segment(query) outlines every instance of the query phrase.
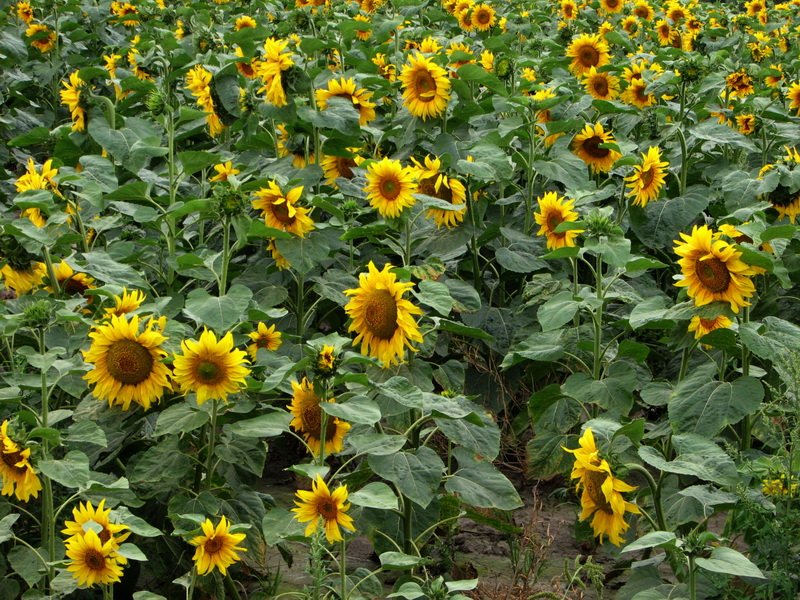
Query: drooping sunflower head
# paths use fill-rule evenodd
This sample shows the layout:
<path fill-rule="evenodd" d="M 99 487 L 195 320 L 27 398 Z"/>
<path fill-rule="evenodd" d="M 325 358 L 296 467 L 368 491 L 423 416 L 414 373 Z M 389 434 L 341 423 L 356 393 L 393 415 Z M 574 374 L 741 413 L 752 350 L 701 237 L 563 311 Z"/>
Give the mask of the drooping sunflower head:
<path fill-rule="evenodd" d="M 288 409 L 294 417 L 289 425 L 303 436 L 310 450 L 315 456 L 319 455 L 322 444 L 324 421 L 325 455 L 342 452 L 344 437 L 351 427 L 349 423 L 324 413 L 321 407 L 322 400 L 315 391 L 312 383 L 305 376 L 300 383 L 292 381 L 293 397 Z M 325 401 L 335 403 L 335 399 L 331 398 Z"/>
<path fill-rule="evenodd" d="M 252 360 L 256 360 L 259 349 L 264 349 L 271 352 L 277 351 L 282 343 L 282 336 L 281 332 L 277 331 L 275 324 L 268 326 L 264 322 L 259 322 L 256 331 L 247 334 L 253 343 L 248 346 L 247 350 Z"/>
<path fill-rule="evenodd" d="M 168 339 L 156 328 L 157 322 L 150 320 L 141 333 L 139 317 L 135 315 L 130 319 L 124 314 L 120 316 L 111 315 L 109 321 L 96 327 L 89 335 L 93 342 L 88 351 L 83 351 L 84 360 L 94 368 L 83 377 L 94 386 L 93 393 L 99 400 L 108 400 L 109 406 L 118 405 L 124 410 L 128 410 L 132 401 L 147 410 L 153 402 L 158 402 L 170 386 L 168 370 L 162 359 L 166 354 L 161 345 Z"/>
<path fill-rule="evenodd" d="M 609 63 L 610 59 L 610 55 L 607 42 L 598 34 L 591 35 L 583 34 L 573 39 L 566 52 L 566 56 L 573 58 L 569 69 L 578 76 L 582 76 L 588 73 L 592 67 L 602 67 Z"/>
<path fill-rule="evenodd" d="M 587 92 L 594 98 L 604 100 L 613 100 L 619 94 L 619 79 L 607 72 L 597 70 L 596 67 L 591 67 L 589 71 L 585 76 L 583 80 L 583 84 Z"/>
<path fill-rule="evenodd" d="M 94 279 L 85 273 L 79 272 L 75 272 L 63 259 L 59 264 L 55 266 L 55 273 L 59 288 L 62 292 L 69 296 L 83 296 L 87 290 L 96 288 Z M 86 299 L 91 303 L 94 298 L 90 296 Z"/>
<path fill-rule="evenodd" d="M 754 91 L 752 80 L 748 73 L 743 69 L 739 70 L 729 74 L 726 78 L 726 85 L 730 93 L 730 97 L 744 97 L 752 94 Z"/>
<path fill-rule="evenodd" d="M 388 262 L 380 272 L 371 261 L 368 266 L 368 272 L 359 275 L 359 288 L 345 290 L 345 294 L 352 297 L 344 309 L 352 320 L 349 330 L 358 333 L 353 345 L 361 343 L 361 353 L 379 359 L 386 368 L 403 360 L 406 347 L 413 350 L 412 342 L 420 343 L 424 340 L 413 315 L 421 315 L 423 311 L 402 296 L 413 287 L 412 283 L 400 283 L 391 271 L 392 266 Z"/>
<path fill-rule="evenodd" d="M 23 448 L 8 435 L 9 420 L 5 420 L 0 427 L 0 481 L 2 485 L 2 495 L 9 496 L 13 494 L 20 502 L 28 502 L 31 497 L 36 498 L 42 489 L 41 482 L 30 461 L 31 448 Z"/>
<path fill-rule="evenodd" d="M 800 193 L 796 191 L 791 193 L 788 188 L 782 185 L 778 185 L 773 191 L 769 193 L 768 198 L 773 207 L 778 213 L 779 218 L 788 218 L 790 223 L 794 224 L 800 212 Z"/>
<path fill-rule="evenodd" d="M 662 161 L 660 150 L 657 146 L 651 146 L 646 153 L 642 154 L 642 164 L 633 166 L 634 172 L 625 179 L 628 190 L 626 195 L 634 198 L 633 204 L 642 207 L 646 206 L 648 202 L 656 199 L 665 182 L 666 169 L 670 164 L 666 161 Z"/>
<path fill-rule="evenodd" d="M 297 205 L 303 191 L 303 186 L 296 187 L 284 194 L 277 182 L 271 180 L 266 188 L 261 188 L 255 192 L 252 202 L 253 207 L 261 211 L 267 226 L 287 232 L 302 238 L 308 233 L 314 229 L 314 222 L 308 215 L 307 209 Z"/>
<path fill-rule="evenodd" d="M 76 70 L 69 75 L 69 81 L 61 81 L 64 88 L 60 91 L 61 103 L 67 107 L 71 114 L 72 122 L 72 130 L 77 132 L 84 131 L 86 126 L 85 121 L 86 112 L 82 105 L 81 98 L 81 88 L 85 85 Z"/>
<path fill-rule="evenodd" d="M 366 175 L 367 185 L 363 188 L 371 205 L 383 218 L 397 218 L 405 208 L 413 206 L 416 201 L 414 194 L 418 191 L 413 170 L 407 167 L 402 167 L 401 161 L 385 158 L 380 161 L 371 163 L 368 167 Z"/>
<path fill-rule="evenodd" d="M 793 82 L 789 87 L 786 93 L 786 97 L 789 102 L 789 109 L 794 111 L 798 114 L 800 114 L 800 82 Z"/>
<path fill-rule="evenodd" d="M 363 162 L 364 158 L 358 155 L 361 150 L 360 148 L 347 148 L 347 151 L 354 156 L 347 156 L 325 155 L 319 163 L 326 177 L 327 183 L 333 187 L 337 187 L 336 181 L 338 178 L 351 179 L 355 176 L 353 169 Z"/>
<path fill-rule="evenodd" d="M 201 525 L 202 534 L 194 537 L 189 543 L 197 548 L 193 557 L 198 574 L 203 575 L 210 573 L 216 568 L 224 577 L 231 565 L 240 560 L 239 552 L 247 552 L 246 548 L 238 545 L 246 539 L 246 533 L 232 533 L 230 523 L 225 516 L 222 516 L 216 528 L 208 517 Z"/>
<path fill-rule="evenodd" d="M 736 116 L 735 119 L 738 131 L 745 135 L 749 135 L 755 132 L 757 123 L 756 116 L 752 114 L 742 114 Z"/>
<path fill-rule="evenodd" d="M 331 493 L 323 479 L 318 475 L 312 483 L 312 491 L 298 490 L 296 494 L 299 500 L 295 500 L 296 508 L 291 509 L 295 514 L 295 519 L 301 523 L 308 523 L 305 530 L 305 536 L 311 536 L 322 525 L 328 542 L 332 543 L 343 540 L 339 526 L 353 532 L 355 528 L 352 518 L 346 513 L 349 509 L 347 485 L 339 487 Z"/>
<path fill-rule="evenodd" d="M 557 233 L 556 228 L 564 222 L 574 222 L 578 220 L 579 215 L 574 209 L 574 201 L 560 196 L 555 192 L 548 192 L 537 199 L 539 211 L 534 213 L 535 222 L 541 227 L 536 235 L 545 236 L 548 250 L 553 250 L 564 247 L 571 247 L 576 245 L 576 237 L 585 230 L 579 229 L 571 229 Z"/>
<path fill-rule="evenodd" d="M 572 144 L 573 152 L 580 158 L 595 172 L 606 172 L 610 171 L 615 162 L 622 156 L 617 150 L 602 146 L 615 143 L 611 132 L 606 132 L 601 123 L 591 124 L 587 123 L 582 131 L 574 137 Z"/>
<path fill-rule="evenodd" d="M 694 315 L 691 319 L 688 328 L 688 332 L 694 332 L 695 339 L 699 339 L 715 330 L 719 329 L 730 328 L 733 324 L 730 318 L 724 315 L 719 315 L 712 318 L 704 318 L 699 315 Z"/>
<path fill-rule="evenodd" d="M 715 239 L 711 229 L 704 225 L 693 227 L 691 234 L 680 233 L 681 239 L 675 241 L 675 253 L 682 258 L 678 260 L 682 273 L 675 285 L 679 287 L 686 287 L 689 296 L 698 307 L 717 301 L 727 302 L 734 313 L 738 313 L 741 307 L 751 305 L 746 299 L 754 295 L 755 287 L 750 278 L 754 273 L 753 268 L 741 260 L 742 253 L 730 244 L 720 239 Z"/>
<path fill-rule="evenodd" d="M 199 405 L 210 399 L 227 401 L 229 395 L 237 393 L 246 386 L 246 378 L 251 372 L 245 365 L 249 363 L 244 352 L 233 347 L 233 335 L 229 332 L 218 340 L 213 332 L 205 329 L 198 340 L 185 340 L 181 342 L 182 355 L 175 355 L 173 364 L 175 381 L 184 393 L 195 392 Z"/>
<path fill-rule="evenodd" d="M 46 267 L 44 263 L 26 260 L 14 261 L 9 259 L 9 263 L 0 268 L 0 278 L 4 283 L 5 287 L 12 289 L 17 296 L 26 295 L 43 284 L 46 273 Z"/>
<path fill-rule="evenodd" d="M 409 58 L 408 62 L 403 68 L 400 78 L 402 83 L 404 104 L 411 114 L 424 120 L 441 115 L 446 110 L 450 97 L 450 82 L 444 69 L 419 52 Z"/>

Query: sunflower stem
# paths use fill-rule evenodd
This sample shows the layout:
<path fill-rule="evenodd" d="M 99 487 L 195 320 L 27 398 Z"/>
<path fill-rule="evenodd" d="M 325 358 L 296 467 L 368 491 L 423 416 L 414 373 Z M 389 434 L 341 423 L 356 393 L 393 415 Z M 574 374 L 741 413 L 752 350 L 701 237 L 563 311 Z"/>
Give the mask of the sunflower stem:
<path fill-rule="evenodd" d="M 194 588 L 195 590 L 197 574 L 196 569 L 193 565 L 191 572 L 189 587 L 187 589 L 186 600 L 193 600 Z"/>
<path fill-rule="evenodd" d="M 405 267 L 409 267 L 411 258 L 411 221 L 409 216 L 408 211 L 405 211 L 404 220 L 404 255 L 403 259 Z"/>
<path fill-rule="evenodd" d="M 42 520 L 41 520 L 43 544 L 48 554 L 48 560 L 52 563 L 55 559 L 55 523 L 53 490 L 51 481 L 46 475 L 42 474 Z M 41 369 L 41 423 L 43 428 L 47 428 L 49 421 L 49 399 L 47 375 L 47 369 Z M 45 329 L 39 327 L 38 332 L 39 353 L 45 354 L 46 350 Z M 46 568 L 48 585 L 52 585 L 52 581 L 55 576 L 54 568 L 51 564 Z M 49 444 L 47 440 L 42 439 L 43 458 L 49 458 Z"/>
<path fill-rule="evenodd" d="M 113 584 L 106 584 L 102 586 L 103 592 L 103 599 L 106 600 L 113 600 Z"/>
<path fill-rule="evenodd" d="M 481 288 L 482 280 L 479 265 L 479 258 L 477 244 L 475 210 L 470 183 L 470 178 L 468 177 L 466 186 L 466 202 L 471 224 L 471 237 L 470 246 L 472 257 L 472 266 L 474 289 L 481 295 Z"/>
<path fill-rule="evenodd" d="M 341 554 L 339 562 L 340 566 L 341 583 L 341 587 L 340 598 L 343 600 L 347 599 L 347 584 L 346 561 L 346 545 L 344 537 L 341 542 Z"/>
<path fill-rule="evenodd" d="M 50 284 L 53 291 L 53 296 L 57 298 L 60 297 L 60 287 L 57 279 L 51 254 L 47 245 L 42 247 L 43 256 Z M 45 349 L 40 352 L 44 353 Z"/>
<path fill-rule="evenodd" d="M 166 112 L 165 119 L 168 147 L 167 163 L 168 169 L 168 180 L 169 210 L 173 207 L 176 201 L 176 188 L 177 184 L 176 180 L 175 159 L 175 130 L 174 117 L 172 107 L 168 107 Z M 175 222 L 174 218 L 169 211 L 166 217 L 167 228 L 166 239 L 168 252 L 167 267 L 167 283 L 170 287 L 174 279 L 173 263 L 175 256 Z"/>
<path fill-rule="evenodd" d="M 218 400 L 214 399 L 212 402 L 212 407 L 211 420 L 208 431 L 208 443 L 205 472 L 205 480 L 207 489 L 210 489 L 212 485 L 214 460 L 213 460 L 216 442 L 216 431 L 218 412 Z"/>
<path fill-rule="evenodd" d="M 225 577 L 224 581 L 225 587 L 230 593 L 234 600 L 241 600 L 241 597 L 239 593 L 236 585 L 229 571 L 228 571 Z"/>
<path fill-rule="evenodd" d="M 696 579 L 696 574 L 695 559 L 693 555 L 688 555 L 688 577 L 689 599 L 692 600 L 697 600 Z"/>
<path fill-rule="evenodd" d="M 679 128 L 676 130 L 681 149 L 681 163 L 679 185 L 679 195 L 683 195 L 687 187 L 688 171 L 689 164 L 688 161 L 689 158 L 687 148 L 685 137 L 682 130 Z"/>
<path fill-rule="evenodd" d="M 601 375 L 601 356 L 602 333 L 603 311 L 604 298 L 603 287 L 603 280 L 602 259 L 599 253 L 596 259 L 595 278 L 596 296 L 599 302 L 596 312 L 593 316 L 594 330 L 593 365 L 593 379 L 599 380 Z"/>
<path fill-rule="evenodd" d="M 681 363 L 678 376 L 678 382 L 681 382 L 684 378 L 688 369 L 689 359 L 691 352 L 691 348 L 687 347 L 682 350 Z"/>
<path fill-rule="evenodd" d="M 226 295 L 227 288 L 228 272 L 231 252 L 230 237 L 231 221 L 230 216 L 226 214 L 223 220 L 223 255 L 220 279 L 220 296 Z"/>
<path fill-rule="evenodd" d="M 752 436 L 753 414 L 747 414 L 742 422 L 741 450 L 746 451 L 751 448 Z M 745 344 L 742 344 L 742 377 L 748 377 L 750 370 L 750 355 L 749 350 Z M 750 307 L 744 307 L 742 322 L 745 323 L 749 322 L 750 312 Z"/>
<path fill-rule="evenodd" d="M 625 464 L 626 469 L 642 474 L 650 487 L 653 498 L 653 502 L 656 514 L 656 518 L 659 529 L 663 531 L 667 530 L 661 503 L 661 488 L 660 483 L 657 483 L 650 472 L 644 467 L 635 463 Z"/>

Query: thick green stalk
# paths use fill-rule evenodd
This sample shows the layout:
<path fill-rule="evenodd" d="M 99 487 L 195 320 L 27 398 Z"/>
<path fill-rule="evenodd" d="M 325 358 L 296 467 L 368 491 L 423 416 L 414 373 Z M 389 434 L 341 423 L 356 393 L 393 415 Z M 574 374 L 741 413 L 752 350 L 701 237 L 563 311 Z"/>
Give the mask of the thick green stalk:
<path fill-rule="evenodd" d="M 53 260 L 48 247 L 44 245 L 42 248 L 43 256 L 46 267 L 47 274 L 50 281 L 50 285 L 53 291 L 53 297 L 60 297 L 60 286 L 55 272 Z M 45 349 L 40 352 L 44 353 Z"/>
<path fill-rule="evenodd" d="M 216 442 L 216 435 L 218 411 L 218 400 L 214 399 L 212 402 L 212 409 L 211 420 L 208 432 L 208 438 L 206 464 L 205 470 L 206 474 L 206 488 L 211 489 L 213 478 L 214 455 Z"/>
<path fill-rule="evenodd" d="M 298 272 L 296 279 L 297 288 L 295 305 L 296 333 L 298 339 L 298 343 L 302 344 L 303 342 L 305 319 L 304 296 L 304 276 Z"/>
<path fill-rule="evenodd" d="M 681 163 L 679 183 L 679 195 L 683 195 L 686 191 L 688 177 L 689 157 L 685 137 L 681 129 L 677 128 L 677 133 L 681 149 Z"/>
<path fill-rule="evenodd" d="M 593 316 L 594 332 L 593 365 L 593 379 L 599 380 L 601 375 L 602 353 L 601 353 L 604 304 L 603 281 L 602 259 L 599 254 L 596 259 L 595 276 L 596 296 L 599 302 L 596 312 Z"/>
<path fill-rule="evenodd" d="M 43 544 L 48 554 L 48 559 L 51 563 L 55 561 L 55 525 L 54 502 L 52 482 L 46 475 L 42 474 L 42 519 L 41 523 Z M 49 389 L 46 369 L 41 369 L 41 426 L 46 429 L 49 425 Z M 38 332 L 39 350 L 42 355 L 46 352 L 45 334 L 44 329 L 39 328 Z M 55 576 L 54 566 L 48 566 L 47 571 L 48 586 L 50 585 Z M 45 458 L 50 458 L 48 441 L 43 438 L 42 443 L 43 454 Z"/>
<path fill-rule="evenodd" d="M 175 128 L 173 111 L 171 107 L 168 107 L 166 112 L 165 121 L 167 133 L 168 153 L 167 157 L 168 167 L 168 180 L 169 208 L 166 217 L 167 229 L 166 238 L 168 254 L 167 275 L 167 283 L 171 287 L 175 274 L 173 268 L 176 256 L 175 237 L 175 219 L 171 212 L 176 201 L 177 193 L 177 189 L 175 161 Z"/>
<path fill-rule="evenodd" d="M 688 576 L 689 598 L 691 600 L 697 600 L 696 577 L 696 573 L 695 558 L 691 554 L 688 558 Z"/>
<path fill-rule="evenodd" d="M 341 587 L 340 598 L 344 600 L 347 599 L 347 583 L 346 560 L 346 544 L 344 539 L 342 539 L 341 544 L 341 551 L 339 563 L 340 565 L 341 583 Z"/>
<path fill-rule="evenodd" d="M 231 257 L 230 232 L 231 227 L 230 218 L 226 213 L 223 220 L 223 252 L 222 269 L 220 279 L 220 296 L 224 296 L 227 290 L 229 264 Z"/>
<path fill-rule="evenodd" d="M 752 440 L 752 436 L 753 414 L 748 414 L 743 418 L 742 425 L 741 450 L 746 451 L 751 448 Z M 742 343 L 742 373 L 743 377 L 749 376 L 750 366 L 750 352 L 746 345 Z M 750 308 L 745 306 L 742 322 L 745 323 L 749 322 Z"/>

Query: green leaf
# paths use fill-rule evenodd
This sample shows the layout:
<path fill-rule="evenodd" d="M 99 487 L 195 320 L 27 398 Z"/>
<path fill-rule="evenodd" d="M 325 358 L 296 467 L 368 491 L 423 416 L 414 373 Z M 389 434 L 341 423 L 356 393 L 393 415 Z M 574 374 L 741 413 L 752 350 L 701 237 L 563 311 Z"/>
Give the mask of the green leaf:
<path fill-rule="evenodd" d="M 344 420 L 350 423 L 354 423 L 368 425 L 372 425 L 380 420 L 382 416 L 380 408 L 377 403 L 364 396 L 356 396 L 345 401 L 333 403 L 329 402 L 321 403 L 321 407 L 327 414 Z"/>
<path fill-rule="evenodd" d="M 577 400 L 562 392 L 561 386 L 557 384 L 551 384 L 531 395 L 528 404 L 528 412 L 532 423 L 537 429 L 566 430 L 577 424 L 582 412 L 582 407 Z"/>
<path fill-rule="evenodd" d="M 305 526 L 299 522 L 294 518 L 294 514 L 287 509 L 277 507 L 267 511 L 262 520 L 261 528 L 264 538 L 268 545 L 273 546 L 288 538 L 303 538 Z"/>
<path fill-rule="evenodd" d="M 501 367 L 507 368 L 526 360 L 543 361 L 547 362 L 559 360 L 564 354 L 564 346 L 561 340 L 563 333 L 562 329 L 548 332 L 534 333 L 515 345 L 504 358 Z"/>
<path fill-rule="evenodd" d="M 464 418 L 435 418 L 434 421 L 444 435 L 451 441 L 491 460 L 498 456 L 500 449 L 500 431 L 496 423 L 486 413 L 481 413 L 482 426 L 477 425 Z"/>
<path fill-rule="evenodd" d="M 671 473 L 696 476 L 701 479 L 726 486 L 736 485 L 739 479 L 736 467 L 732 459 L 710 439 L 694 434 L 673 435 L 672 440 L 679 456 L 671 461 L 666 461 L 660 452 L 649 446 L 640 446 L 638 453 L 641 459 L 648 464 L 658 469 Z"/>
<path fill-rule="evenodd" d="M 380 564 L 384 569 L 391 570 L 405 570 L 410 569 L 426 561 L 421 557 L 408 555 L 400 552 L 384 552 L 379 557 Z"/>
<path fill-rule="evenodd" d="M 445 319 L 436 318 L 437 327 L 439 330 L 463 336 L 486 341 L 491 341 L 495 339 L 490 333 L 478 328 L 465 325 L 461 323 Z"/>
<path fill-rule="evenodd" d="M 731 382 L 719 382 L 712 379 L 716 365 L 709 365 L 708 367 L 699 369 L 687 377 L 675 388 L 668 406 L 670 423 L 676 433 L 692 432 L 712 438 L 728 425 L 736 424 L 744 417 L 757 411 L 764 396 L 763 384 L 753 377 L 741 377 Z"/>
<path fill-rule="evenodd" d="M 228 293 L 220 297 L 213 297 L 201 288 L 194 289 L 187 297 L 185 306 L 183 310 L 184 314 L 196 322 L 198 326 L 205 326 L 216 331 L 221 336 L 235 325 L 244 319 L 248 307 L 252 298 L 252 290 L 236 283 L 229 289 Z"/>
<path fill-rule="evenodd" d="M 43 564 L 34 550 L 26 546 L 18 545 L 11 549 L 6 556 L 9 563 L 13 569 L 26 583 L 30 587 L 34 586 L 45 576 Z"/>
<path fill-rule="evenodd" d="M 419 291 L 414 294 L 419 301 L 423 304 L 431 307 L 443 316 L 448 316 L 453 307 L 453 299 L 450 294 L 448 287 L 444 284 L 436 281 L 424 280 L 419 283 Z"/>
<path fill-rule="evenodd" d="M 673 532 L 663 531 L 653 531 L 644 535 L 632 543 L 626 546 L 620 550 L 621 553 L 630 552 L 656 547 L 664 546 L 668 545 L 673 546 L 677 538 Z"/>
<path fill-rule="evenodd" d="M 23 148 L 43 144 L 49 140 L 50 136 L 50 129 L 48 128 L 39 126 L 31 129 L 25 133 L 16 136 L 10 139 L 6 144 L 10 147 L 19 147 Z"/>
<path fill-rule="evenodd" d="M 699 557 L 695 559 L 696 566 L 709 571 L 743 577 L 750 577 L 762 579 L 766 579 L 760 569 L 741 553 L 731 548 L 721 546 L 713 549 L 709 558 Z"/>
<path fill-rule="evenodd" d="M 243 437 L 262 438 L 278 436 L 285 432 L 289 431 L 289 425 L 292 419 L 291 413 L 284 411 L 275 411 L 270 413 L 249 419 L 238 421 L 232 424 L 225 425 L 224 430 L 229 433 Z"/>
<path fill-rule="evenodd" d="M 219 154 L 205 151 L 185 151 L 177 153 L 177 159 L 181 164 L 185 175 L 191 175 L 203 169 L 214 165 L 222 161 Z"/>
<path fill-rule="evenodd" d="M 159 414 L 154 433 L 154 437 L 177 433 L 184 433 L 193 431 L 204 425 L 209 420 L 210 416 L 207 412 L 195 409 L 188 403 L 184 401 L 167 408 Z"/>
<path fill-rule="evenodd" d="M 348 498 L 349 502 L 354 505 L 366 508 L 372 508 L 382 510 L 398 510 L 398 499 L 394 491 L 387 485 L 381 482 L 371 482 L 359 490 L 350 494 Z"/>
<path fill-rule="evenodd" d="M 496 508 L 502 510 L 513 510 L 523 505 L 521 500 L 512 483 L 488 461 L 478 460 L 464 448 L 454 448 L 453 455 L 457 460 L 459 468 L 445 483 L 445 489 L 456 495 L 465 503 L 475 507 L 486 508 Z"/>
<path fill-rule="evenodd" d="M 533 478 L 545 480 L 564 473 L 572 462 L 572 455 L 564 451 L 562 447 L 569 447 L 570 436 L 556 431 L 536 428 L 534 437 L 526 444 L 526 453 L 528 473 Z"/>
<path fill-rule="evenodd" d="M 444 283 L 448 289 L 453 302 L 453 309 L 457 312 L 473 312 L 479 310 L 482 304 L 479 295 L 473 286 L 463 281 L 456 279 L 447 279 Z"/>
<path fill-rule="evenodd" d="M 136 545 L 132 543 L 127 542 L 122 544 L 121 544 L 117 550 L 118 554 L 130 560 L 143 561 L 147 561 L 147 557 L 145 555 Z"/>
<path fill-rule="evenodd" d="M 106 434 L 94 421 L 85 420 L 76 422 L 69 426 L 67 433 L 67 438 L 70 443 L 86 443 L 104 447 L 108 445 Z"/>
<path fill-rule="evenodd" d="M 629 317 L 629 323 L 632 329 L 636 330 L 650 324 L 650 328 L 670 328 L 674 326 L 674 322 L 668 321 L 666 315 L 667 311 L 666 304 L 666 299 L 662 296 L 658 295 L 647 298 L 634 306 Z"/>
<path fill-rule="evenodd" d="M 544 261 L 530 252 L 522 248 L 504 247 L 499 247 L 495 253 L 495 258 L 500 265 L 507 270 L 517 273 L 529 273 L 544 267 L 545 265 Z"/>
<path fill-rule="evenodd" d="M 0 521 L 0 544 L 12 538 L 14 534 L 13 533 L 12 528 L 14 524 L 19 518 L 21 514 L 13 513 L 3 517 Z"/>
<path fill-rule="evenodd" d="M 167 436 L 163 441 L 138 455 L 128 462 L 128 478 L 132 486 L 140 497 L 148 497 L 161 493 L 174 493 L 176 489 L 193 470 L 194 462 L 179 449 L 179 441 L 177 436 Z"/>
<path fill-rule="evenodd" d="M 397 591 L 386 596 L 388 598 L 403 598 L 407 600 L 414 600 L 427 597 L 420 585 L 415 582 L 407 581 L 400 586 Z"/>
<path fill-rule="evenodd" d="M 542 331 L 549 331 L 557 329 L 572 320 L 579 309 L 580 304 L 574 300 L 571 291 L 566 290 L 558 293 L 540 306 L 537 315 Z"/>
<path fill-rule="evenodd" d="M 401 493 L 423 508 L 427 507 L 433 499 L 442 477 L 444 470 L 444 465 L 436 452 L 427 447 L 423 446 L 414 451 L 408 452 L 399 452 L 389 455 L 380 455 L 371 454 L 368 459 L 369 465 L 375 474 L 395 484 Z"/>
<path fill-rule="evenodd" d="M 46 476 L 65 487 L 72 489 L 78 489 L 85 485 L 89 480 L 89 458 L 82 452 L 75 450 L 68 452 L 61 460 L 48 459 L 39 461 L 38 466 L 40 471 Z"/>
<path fill-rule="evenodd" d="M 705 186 L 696 185 L 688 188 L 683 196 L 650 202 L 642 209 L 632 207 L 630 213 L 631 225 L 638 238 L 648 247 L 661 249 L 666 248 L 671 248 L 674 240 L 678 238 L 680 232 L 685 232 L 695 219 L 708 205 L 710 201 L 708 190 Z"/>
<path fill-rule="evenodd" d="M 388 398 L 406 407 L 422 409 L 423 405 L 423 396 L 421 390 L 410 382 L 405 377 L 399 376 L 394 376 L 379 386 L 378 389 L 379 394 Z"/>
<path fill-rule="evenodd" d="M 562 386 L 563 391 L 574 398 L 578 398 L 585 403 L 589 402 L 594 403 L 615 416 L 627 416 L 633 404 L 633 390 L 638 386 L 638 377 L 635 368 L 628 363 L 615 362 L 608 370 L 605 378 L 596 381 L 583 372 L 572 374 Z"/>
<path fill-rule="evenodd" d="M 153 593 L 148 591 L 140 591 L 138 592 L 134 592 L 133 596 L 133 600 L 167 600 L 167 598 L 158 594 Z"/>
<path fill-rule="evenodd" d="M 631 256 L 630 252 L 631 242 L 629 239 L 622 237 L 613 237 L 601 236 L 598 238 L 590 237 L 585 240 L 584 249 L 589 253 L 595 255 L 600 255 L 605 263 L 613 267 L 624 268 L 630 260 Z"/>
<path fill-rule="evenodd" d="M 348 435 L 345 439 L 353 448 L 358 454 L 383 455 L 387 455 L 396 453 L 404 447 L 407 441 L 404 435 L 393 435 L 378 433 L 365 433 L 359 434 Z"/>

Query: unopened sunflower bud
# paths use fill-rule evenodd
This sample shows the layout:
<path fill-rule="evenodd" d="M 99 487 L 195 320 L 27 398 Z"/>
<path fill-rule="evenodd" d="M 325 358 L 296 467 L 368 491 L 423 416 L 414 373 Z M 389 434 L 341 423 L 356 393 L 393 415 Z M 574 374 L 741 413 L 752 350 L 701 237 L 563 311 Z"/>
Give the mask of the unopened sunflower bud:
<path fill-rule="evenodd" d="M 48 300 L 42 299 L 26 305 L 23 310 L 23 321 L 26 327 L 33 329 L 43 329 L 47 327 L 51 320 L 52 316 L 51 305 Z"/>
<path fill-rule="evenodd" d="M 164 96 L 161 90 L 155 89 L 148 93 L 145 99 L 145 105 L 152 115 L 157 116 L 163 114 L 167 108 Z"/>

